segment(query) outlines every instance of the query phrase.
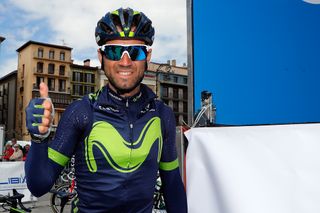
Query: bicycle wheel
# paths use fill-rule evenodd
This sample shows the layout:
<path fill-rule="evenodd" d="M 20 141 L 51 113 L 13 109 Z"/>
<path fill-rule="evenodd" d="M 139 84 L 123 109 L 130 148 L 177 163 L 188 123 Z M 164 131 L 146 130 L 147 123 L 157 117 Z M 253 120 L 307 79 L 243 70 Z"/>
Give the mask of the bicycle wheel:
<path fill-rule="evenodd" d="M 50 205 L 52 212 L 57 213 L 59 213 L 65 211 L 66 212 L 71 212 L 71 202 L 77 197 L 77 193 L 70 195 L 69 199 L 68 197 L 68 201 L 64 207 L 62 211 L 61 210 L 61 198 L 57 196 L 59 195 L 56 193 L 51 193 L 50 200 Z M 70 187 L 70 185 L 68 184 L 63 184 L 61 185 L 56 187 L 55 190 L 59 192 L 68 192 Z"/>

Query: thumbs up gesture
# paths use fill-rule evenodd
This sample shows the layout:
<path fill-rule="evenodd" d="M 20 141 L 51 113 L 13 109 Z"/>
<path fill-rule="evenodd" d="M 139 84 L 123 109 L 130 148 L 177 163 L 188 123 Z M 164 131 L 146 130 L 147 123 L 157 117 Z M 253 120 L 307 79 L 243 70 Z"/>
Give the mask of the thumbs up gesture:
<path fill-rule="evenodd" d="M 40 139 L 43 139 L 47 137 L 50 133 L 54 112 L 54 108 L 50 98 L 49 99 L 48 91 L 48 87 L 44 82 L 40 83 L 40 98 L 35 98 L 30 101 L 29 104 L 26 109 L 26 122 L 27 128 L 32 136 L 34 136 Z"/>

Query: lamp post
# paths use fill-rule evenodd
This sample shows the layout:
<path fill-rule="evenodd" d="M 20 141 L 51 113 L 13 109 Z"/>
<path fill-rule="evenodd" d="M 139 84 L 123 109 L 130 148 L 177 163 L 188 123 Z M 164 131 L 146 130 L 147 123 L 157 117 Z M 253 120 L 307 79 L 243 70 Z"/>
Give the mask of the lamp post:
<path fill-rule="evenodd" d="M 1 48 L 1 43 L 6 39 L 4 37 L 0 36 L 0 48 Z M 1 50 L 1 49 L 0 49 L 0 50 Z"/>
<path fill-rule="evenodd" d="M 1 36 L 0 37 L 0 45 L 5 39 L 5 38 Z"/>

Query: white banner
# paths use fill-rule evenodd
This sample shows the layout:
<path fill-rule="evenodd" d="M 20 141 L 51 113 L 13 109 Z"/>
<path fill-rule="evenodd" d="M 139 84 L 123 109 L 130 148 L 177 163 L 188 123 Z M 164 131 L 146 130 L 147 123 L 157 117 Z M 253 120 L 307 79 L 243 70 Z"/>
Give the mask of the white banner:
<path fill-rule="evenodd" d="M 25 195 L 23 199 L 22 200 L 23 202 L 28 201 L 36 200 L 36 198 L 32 196 L 29 190 L 27 189 L 26 180 L 24 169 L 24 162 L 22 161 L 19 161 L 15 162 L 0 162 L 0 194 L 7 195 L 9 194 L 12 195 L 12 189 L 17 189 L 18 192 L 23 194 Z"/>
<path fill-rule="evenodd" d="M 194 128 L 185 133 L 189 141 L 186 158 L 187 193 L 189 212 L 194 213 L 320 213 L 320 124 L 300 124 L 294 125 L 252 126 L 248 127 L 226 127 Z"/>

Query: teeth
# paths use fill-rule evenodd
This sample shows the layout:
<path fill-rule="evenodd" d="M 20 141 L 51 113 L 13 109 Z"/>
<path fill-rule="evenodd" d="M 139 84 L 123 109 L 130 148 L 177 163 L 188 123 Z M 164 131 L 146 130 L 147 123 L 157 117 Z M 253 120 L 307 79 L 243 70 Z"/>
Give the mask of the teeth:
<path fill-rule="evenodd" d="M 120 75 L 126 75 L 124 76 L 130 75 L 130 72 L 119 72 Z"/>

